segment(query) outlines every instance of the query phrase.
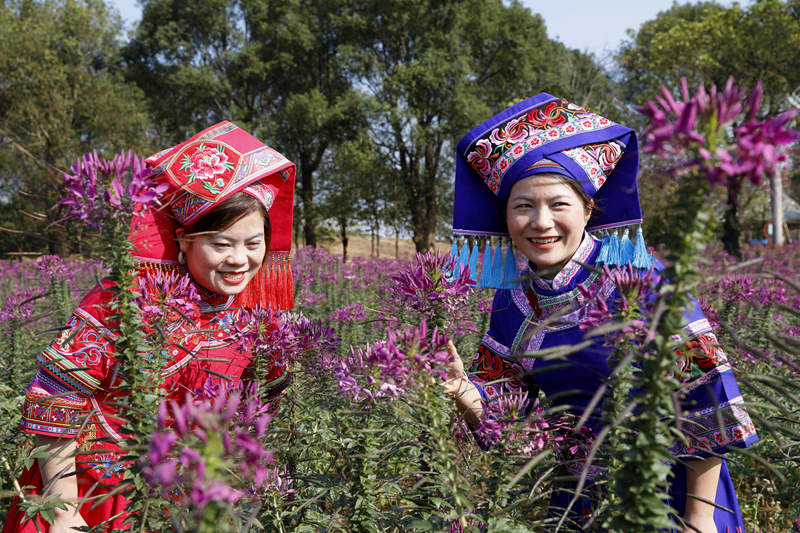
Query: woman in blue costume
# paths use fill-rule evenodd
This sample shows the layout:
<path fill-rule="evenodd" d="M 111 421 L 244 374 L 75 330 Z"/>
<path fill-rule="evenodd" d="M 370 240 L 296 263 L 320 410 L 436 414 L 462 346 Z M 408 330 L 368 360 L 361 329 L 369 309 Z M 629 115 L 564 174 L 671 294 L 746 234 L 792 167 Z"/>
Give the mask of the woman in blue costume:
<path fill-rule="evenodd" d="M 528 267 L 521 274 L 515 270 L 511 246 L 506 253 L 504 274 L 500 280 L 500 252 L 485 253 L 480 285 L 497 288 L 490 319 L 490 326 L 467 373 L 457 356 L 445 387 L 468 422 L 476 426 L 484 414 L 483 405 L 504 394 L 527 390 L 534 398 L 540 389 L 554 403 L 579 417 L 608 376 L 610 349 L 599 340 L 559 361 L 520 356 L 585 340 L 580 324 L 595 304 L 585 294 L 601 291 L 612 309 L 617 298 L 611 281 L 604 282 L 597 266 L 632 265 L 645 272 L 652 265 L 639 232 L 635 246 L 626 235 L 618 246 L 616 234 L 605 245 L 588 232 L 639 224 L 642 220 L 637 188 L 638 152 L 635 131 L 544 92 L 507 109 L 473 129 L 458 143 L 454 219 L 454 234 L 477 237 L 510 237 L 518 253 L 528 259 Z M 681 384 L 682 409 L 687 413 L 688 445 L 675 444 L 674 456 L 692 456 L 674 463 L 669 491 L 676 514 L 703 533 L 745 531 L 726 461 L 708 453 L 723 454 L 732 447 L 746 447 L 758 439 L 746 410 L 732 371 L 697 303 L 686 315 L 686 348 L 676 351 L 676 374 Z M 572 498 L 570 491 L 556 491 L 551 500 L 551 509 L 565 509 Z M 573 520 L 592 512 L 588 499 L 584 497 L 572 512 Z M 592 412 L 587 425 L 596 432 L 600 426 L 601 406 Z M 717 508 L 687 494 L 716 502 Z M 542 326 L 556 315 L 558 320 Z"/>

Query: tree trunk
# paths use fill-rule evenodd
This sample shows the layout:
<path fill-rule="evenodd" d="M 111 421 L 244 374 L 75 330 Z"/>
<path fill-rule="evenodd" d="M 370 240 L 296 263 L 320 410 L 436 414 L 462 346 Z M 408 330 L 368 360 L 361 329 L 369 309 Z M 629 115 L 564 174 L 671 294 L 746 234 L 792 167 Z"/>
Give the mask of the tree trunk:
<path fill-rule="evenodd" d="M 303 203 L 303 212 L 304 216 L 303 223 L 303 230 L 305 245 L 307 246 L 316 247 L 317 243 L 316 239 L 315 224 L 313 216 L 313 196 L 311 191 L 306 189 L 304 186 L 301 196 Z"/>
<path fill-rule="evenodd" d="M 380 228 L 379 223 L 375 220 L 373 220 L 373 225 L 372 229 L 375 235 L 376 246 L 375 244 L 376 251 L 375 256 L 380 258 Z"/>
<path fill-rule="evenodd" d="M 430 223 L 429 208 L 428 204 L 430 201 L 430 191 L 426 190 L 420 194 L 414 194 L 413 189 L 409 191 L 408 203 L 407 206 L 409 210 L 412 235 L 416 253 L 424 253 L 430 250 L 432 246 L 433 225 Z M 412 183 L 422 181 L 415 176 L 408 180 L 407 183 Z M 420 187 L 420 189 L 432 188 L 434 183 L 430 183 Z M 433 223 L 435 226 L 435 218 Z"/>
<path fill-rule="evenodd" d="M 292 225 L 294 246 L 296 251 L 300 246 L 301 224 L 301 213 L 299 209 L 295 208 Z"/>
<path fill-rule="evenodd" d="M 399 229 L 395 227 L 395 258 L 398 259 L 399 257 Z"/>
<path fill-rule="evenodd" d="M 306 246 L 317 247 L 316 232 L 316 212 L 313 200 L 313 166 L 307 157 L 301 155 L 299 168 L 300 172 L 300 180 L 302 187 L 300 194 L 302 202 L 303 228 L 304 241 Z"/>
<path fill-rule="evenodd" d="M 738 217 L 738 210 L 739 194 L 741 190 L 742 184 L 740 180 L 733 180 L 728 185 L 728 193 L 723 226 L 723 233 L 722 240 L 725 251 L 738 259 L 742 259 L 742 254 L 740 245 L 741 231 L 741 224 Z"/>
<path fill-rule="evenodd" d="M 53 255 L 57 255 L 65 259 L 69 255 L 68 234 L 65 227 L 61 224 L 56 224 L 51 226 L 48 237 L 48 243 L 49 253 Z"/>
<path fill-rule="evenodd" d="M 339 234 L 342 245 L 342 261 L 344 264 L 347 260 L 347 250 L 349 241 L 348 237 L 347 226 L 347 218 L 345 217 L 337 216 L 336 219 L 338 223 L 339 229 Z"/>
<path fill-rule="evenodd" d="M 783 210 L 783 195 L 781 175 L 780 171 L 776 169 L 771 177 L 772 201 L 772 215 L 773 237 L 773 247 L 778 248 L 784 246 L 785 242 L 783 227 L 784 223 Z"/>

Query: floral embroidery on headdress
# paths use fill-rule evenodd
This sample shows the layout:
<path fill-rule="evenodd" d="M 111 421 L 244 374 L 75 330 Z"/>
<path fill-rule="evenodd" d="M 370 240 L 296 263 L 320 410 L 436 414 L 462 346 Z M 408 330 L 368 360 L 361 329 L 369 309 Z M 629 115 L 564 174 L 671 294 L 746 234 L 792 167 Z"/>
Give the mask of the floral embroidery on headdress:
<path fill-rule="evenodd" d="M 235 163 L 239 158 L 239 154 L 230 149 L 235 161 L 230 161 L 223 144 L 207 145 L 203 142 L 196 146 L 190 154 L 188 149 L 182 154 L 180 170 L 189 171 L 185 176 L 187 180 L 184 186 L 192 185 L 198 178 L 201 182 L 203 187 L 212 194 L 218 194 L 224 187 L 227 181 L 223 175 L 232 172 L 235 167 Z"/>
<path fill-rule="evenodd" d="M 595 212 L 588 226 L 589 231 L 638 223 L 641 219 L 636 182 L 638 166 L 638 151 L 635 134 L 632 130 L 564 99 L 541 93 L 503 111 L 476 127 L 461 139 L 457 148 L 454 227 L 455 234 L 507 236 L 503 212 L 504 201 L 516 181 L 537 173 L 554 172 L 577 181 L 588 195 L 604 208 Z"/>

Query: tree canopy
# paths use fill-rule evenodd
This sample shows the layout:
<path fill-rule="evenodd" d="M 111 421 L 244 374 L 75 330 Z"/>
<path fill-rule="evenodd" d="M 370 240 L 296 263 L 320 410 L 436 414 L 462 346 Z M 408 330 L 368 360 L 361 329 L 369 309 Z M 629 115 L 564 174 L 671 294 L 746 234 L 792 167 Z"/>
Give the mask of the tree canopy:
<path fill-rule="evenodd" d="M 0 226 L 18 233 L 3 232 L 4 247 L 47 245 L 51 251 L 66 252 L 65 227 L 58 223 L 59 211 L 49 209 L 59 199 L 63 189 L 60 171 L 69 167 L 80 153 L 94 149 L 107 153 L 123 149 L 141 149 L 147 146 L 148 119 L 145 102 L 139 88 L 124 81 L 119 62 L 121 21 L 101 0 L 46 0 L 37 2 L 18 0 L 0 4 L 0 159 L 0 200 L 12 206 L 0 215 Z M 7 238 L 24 235 L 25 242 L 16 238 L 13 243 Z M 19 213 L 27 213 L 28 217 L 20 218 Z"/>
<path fill-rule="evenodd" d="M 800 20 L 798 16 L 798 3 L 778 0 L 759 0 L 745 8 L 736 3 L 729 7 L 712 2 L 677 4 L 643 24 L 638 32 L 628 34 L 630 39 L 623 43 L 617 56 L 621 74 L 620 82 L 625 99 L 638 104 L 656 92 L 661 85 L 676 89 L 681 77 L 685 77 L 691 87 L 700 84 L 723 86 L 732 75 L 740 85 L 753 86 L 760 78 L 764 85 L 766 108 L 773 113 L 785 105 L 785 96 L 800 88 Z"/>
<path fill-rule="evenodd" d="M 435 237 L 447 236 L 450 218 L 455 144 L 469 129 L 509 105 L 542 91 L 566 98 L 634 127 L 643 125 L 632 107 L 653 96 L 661 84 L 674 89 L 683 75 L 691 84 L 722 85 L 732 75 L 742 86 L 764 80 L 764 113 L 785 109 L 788 96 L 800 89 L 800 0 L 758 0 L 746 6 L 708 2 L 676 4 L 645 23 L 619 47 L 613 72 L 595 57 L 548 38 L 544 19 L 516 1 L 488 0 L 143 0 L 141 19 L 126 38 L 119 17 L 101 0 L 12 0 L 0 5 L 0 200 L 30 217 L 2 216 L 0 246 L 5 250 L 29 248 L 56 250 L 79 249 L 81 228 L 72 231 L 58 223 L 59 211 L 49 209 L 60 196 L 60 172 L 84 151 L 132 148 L 145 153 L 174 144 L 214 122 L 232 119 L 297 162 L 297 226 L 306 244 L 318 245 L 318 224 L 326 220 L 369 229 L 374 236 L 387 229 L 411 235 L 418 250 L 429 250 Z M 660 186 L 642 186 L 646 211 L 658 211 Z M 366 180 L 373 186 L 365 189 L 357 180 Z M 657 212 L 647 218 L 666 219 Z"/>

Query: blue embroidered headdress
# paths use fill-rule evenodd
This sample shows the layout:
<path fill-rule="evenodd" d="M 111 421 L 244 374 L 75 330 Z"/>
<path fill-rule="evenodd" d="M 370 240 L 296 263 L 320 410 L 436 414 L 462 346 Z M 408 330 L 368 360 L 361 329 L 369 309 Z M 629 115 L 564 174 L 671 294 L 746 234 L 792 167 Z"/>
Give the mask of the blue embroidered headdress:
<path fill-rule="evenodd" d="M 587 231 L 603 231 L 642 223 L 642 217 L 637 187 L 638 147 L 635 131 L 545 92 L 525 100 L 498 114 L 473 129 L 461 139 L 457 147 L 453 227 L 454 241 L 452 253 L 460 258 L 459 264 L 471 267 L 472 274 L 480 286 L 504 288 L 518 275 L 510 244 L 503 261 L 500 242 L 492 254 L 491 239 L 508 237 L 504 214 L 504 206 L 513 184 L 523 178 L 540 173 L 557 173 L 576 180 L 597 205 L 587 225 Z M 634 246 L 626 229 L 622 239 L 606 234 L 598 262 L 612 265 L 632 263 L 636 268 L 649 268 L 651 260 L 646 250 L 640 228 Z M 480 281 L 474 266 L 477 262 L 478 242 L 483 237 L 486 243 Z M 459 254 L 459 237 L 464 242 Z M 467 249 L 472 240 L 472 253 Z"/>

